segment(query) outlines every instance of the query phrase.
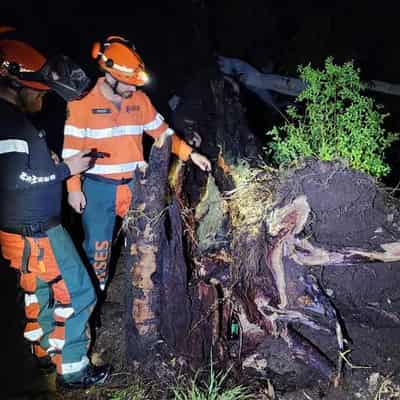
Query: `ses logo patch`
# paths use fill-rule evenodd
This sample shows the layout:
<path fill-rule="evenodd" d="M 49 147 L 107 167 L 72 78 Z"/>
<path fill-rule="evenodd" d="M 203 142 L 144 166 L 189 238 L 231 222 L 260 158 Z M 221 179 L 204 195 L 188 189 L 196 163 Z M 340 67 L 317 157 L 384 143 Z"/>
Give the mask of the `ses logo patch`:
<path fill-rule="evenodd" d="M 93 114 L 109 114 L 111 113 L 111 109 L 107 108 L 94 108 L 91 110 Z"/>
<path fill-rule="evenodd" d="M 126 108 L 126 112 L 129 113 L 134 111 L 138 111 L 140 110 L 140 106 L 138 105 L 127 105 Z"/>

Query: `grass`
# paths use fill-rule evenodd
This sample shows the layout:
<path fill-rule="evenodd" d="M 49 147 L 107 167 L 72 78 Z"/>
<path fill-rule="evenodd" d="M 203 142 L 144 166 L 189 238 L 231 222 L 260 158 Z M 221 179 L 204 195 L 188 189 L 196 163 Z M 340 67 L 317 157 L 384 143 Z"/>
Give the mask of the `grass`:
<path fill-rule="evenodd" d="M 229 369 L 225 372 L 216 373 L 214 370 L 212 361 L 211 360 L 210 373 L 208 382 L 204 384 L 198 383 L 198 373 L 192 380 L 190 386 L 183 385 L 173 388 L 174 400 L 250 400 L 255 398 L 245 386 L 239 385 L 230 388 L 226 386 L 226 381 L 231 369 Z"/>
<path fill-rule="evenodd" d="M 154 398 L 149 395 L 149 391 L 153 388 L 138 377 L 134 377 L 129 384 L 118 387 L 113 387 L 105 385 L 103 386 L 94 386 L 88 389 L 73 390 L 57 393 L 55 397 L 51 397 L 55 400 L 133 400 L 149 400 Z"/>
<path fill-rule="evenodd" d="M 144 385 L 140 383 L 136 383 L 126 388 L 118 390 L 115 390 L 110 393 L 110 397 L 107 398 L 110 400 L 145 400 L 147 397 L 146 391 Z"/>

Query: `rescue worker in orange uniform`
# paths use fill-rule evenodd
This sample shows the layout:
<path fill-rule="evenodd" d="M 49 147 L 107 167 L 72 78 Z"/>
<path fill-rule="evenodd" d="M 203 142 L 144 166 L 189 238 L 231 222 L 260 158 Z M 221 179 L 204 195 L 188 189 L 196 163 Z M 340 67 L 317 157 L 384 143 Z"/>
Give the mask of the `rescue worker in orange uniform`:
<path fill-rule="evenodd" d="M 54 364 L 56 368 L 58 384 L 69 388 L 90 386 L 103 383 L 110 374 L 109 366 L 95 367 L 90 363 L 87 354 L 90 342 L 88 321 L 96 301 L 93 285 L 85 268 L 69 236 L 60 223 L 62 182 L 70 176 L 85 171 L 92 161 L 86 155 L 90 150 L 83 150 L 61 162 L 52 155 L 45 142 L 45 132 L 34 127 L 28 114 L 39 112 L 42 107 L 43 96 L 51 89 L 67 100 L 77 98 L 83 94 L 89 82 L 83 71 L 65 56 L 49 60 L 25 41 L 21 41 L 12 28 L 0 28 L 0 246 L 2 255 L 12 267 L 20 271 L 20 285 L 25 293 L 25 308 L 26 322 L 24 337 L 32 343 L 32 348 L 40 366 L 47 369 Z"/>
<path fill-rule="evenodd" d="M 96 165 L 85 172 L 83 176 L 74 176 L 67 181 L 68 201 L 75 211 L 82 214 L 82 223 L 85 236 L 83 246 L 90 263 L 93 267 L 101 290 L 105 289 L 108 277 L 108 265 L 116 216 L 124 217 L 129 208 L 134 190 L 131 185 L 133 171 L 144 164 L 142 138 L 143 132 L 155 138 L 166 132 L 172 136 L 172 152 L 184 161 L 191 159 L 195 165 L 205 171 L 211 170 L 211 164 L 206 157 L 196 152 L 170 129 L 144 92 L 136 88 L 145 84 L 148 79 L 143 62 L 133 45 L 127 40 L 119 36 L 109 36 L 104 43 L 95 43 L 92 50 L 92 55 L 106 75 L 99 79 L 92 91 L 86 97 L 68 104 L 68 117 L 65 124 L 63 157 L 68 157 L 78 153 L 84 148 L 93 148 L 107 156 L 97 160 Z"/>

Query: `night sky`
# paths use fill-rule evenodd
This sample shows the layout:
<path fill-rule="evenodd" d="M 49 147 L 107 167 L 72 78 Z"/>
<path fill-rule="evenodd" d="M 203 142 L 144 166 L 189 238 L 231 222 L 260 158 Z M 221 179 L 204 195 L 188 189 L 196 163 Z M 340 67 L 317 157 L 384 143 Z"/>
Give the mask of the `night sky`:
<path fill-rule="evenodd" d="M 274 73 L 285 75 L 296 75 L 297 65 L 310 62 L 317 67 L 328 56 L 333 56 L 338 64 L 352 59 L 361 70 L 363 79 L 376 79 L 395 83 L 399 82 L 400 56 L 398 11 L 394 1 L 307 1 L 281 0 L 277 1 L 257 0 L 194 0 L 109 2 L 106 6 L 92 1 L 74 0 L 41 2 L 37 1 L 3 2 L 0 6 L 0 23 L 14 26 L 25 33 L 43 51 L 50 53 L 62 52 L 72 57 L 86 69 L 91 77 L 95 78 L 98 73 L 95 63 L 90 59 L 91 46 L 93 42 L 112 34 L 119 34 L 127 37 L 135 44 L 151 75 L 152 82 L 146 89 L 159 111 L 168 116 L 167 100 L 200 70 L 213 64 L 216 54 L 240 58 L 260 69 L 264 67 L 271 68 Z M 400 99 L 389 95 L 372 94 L 392 115 L 387 124 L 389 129 L 400 131 Z M 63 118 L 61 100 L 54 99 L 45 108 L 42 119 L 58 135 L 62 128 Z M 399 151 L 395 150 L 390 159 L 396 159 Z M 61 110 L 60 114 L 54 114 L 54 106 Z"/>

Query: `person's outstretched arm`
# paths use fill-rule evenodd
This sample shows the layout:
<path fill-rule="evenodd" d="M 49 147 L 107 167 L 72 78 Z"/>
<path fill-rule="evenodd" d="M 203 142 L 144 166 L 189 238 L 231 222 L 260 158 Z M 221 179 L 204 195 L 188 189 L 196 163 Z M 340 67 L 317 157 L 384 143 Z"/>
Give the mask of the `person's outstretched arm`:
<path fill-rule="evenodd" d="M 190 146 L 173 131 L 164 120 L 164 118 L 157 111 L 147 96 L 142 92 L 144 102 L 143 117 L 143 125 L 145 132 L 154 138 L 158 138 L 162 134 L 166 132 L 172 136 L 172 153 L 178 156 L 181 160 L 186 161 L 190 158 L 194 164 L 204 171 L 208 171 L 211 170 L 211 163 L 207 158 L 196 151 Z"/>

